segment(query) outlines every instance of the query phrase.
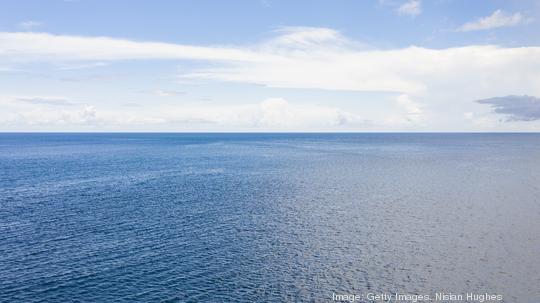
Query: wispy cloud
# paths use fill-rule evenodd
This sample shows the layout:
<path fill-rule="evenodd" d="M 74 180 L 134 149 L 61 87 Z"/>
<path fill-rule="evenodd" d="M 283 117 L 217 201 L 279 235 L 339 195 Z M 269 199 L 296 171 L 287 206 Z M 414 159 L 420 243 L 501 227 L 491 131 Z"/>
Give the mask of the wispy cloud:
<path fill-rule="evenodd" d="M 535 95 L 540 94 L 540 73 L 540 47 L 525 47 L 509 48 L 486 45 L 478 45 L 441 49 L 431 49 L 419 47 L 411 47 L 389 50 L 379 50 L 367 47 L 363 44 L 345 37 L 337 31 L 326 28 L 286 28 L 277 32 L 277 36 L 250 46 L 228 47 L 197 46 L 150 42 L 142 42 L 102 37 L 85 37 L 63 36 L 40 33 L 0 33 L 0 62 L 9 65 L 14 62 L 31 61 L 77 62 L 92 61 L 105 62 L 115 60 L 157 60 L 161 59 L 200 60 L 213 63 L 184 70 L 178 77 L 178 81 L 222 81 L 248 83 L 276 87 L 336 90 L 399 92 L 410 95 L 415 94 L 444 91 L 451 92 L 460 91 L 470 99 L 478 95 L 500 95 L 515 91 Z"/>
<path fill-rule="evenodd" d="M 66 71 L 71 70 L 90 69 L 95 68 L 108 66 L 109 64 L 105 62 L 90 62 L 92 63 L 80 64 L 65 64 L 58 67 L 57 70 L 62 70 Z"/>
<path fill-rule="evenodd" d="M 271 7 L 271 4 L 270 0 L 260 0 L 261 7 L 262 6 L 264 7 L 267 8 Z"/>
<path fill-rule="evenodd" d="M 37 105 L 41 105 L 62 106 L 72 106 L 76 104 L 64 98 L 52 97 L 17 97 L 14 101 Z"/>
<path fill-rule="evenodd" d="M 540 47 L 507 48 L 488 45 L 478 45 L 441 49 L 431 49 L 419 47 L 412 47 L 390 50 L 380 50 L 367 48 L 342 36 L 337 32 L 326 29 L 301 29 L 295 33 L 289 33 L 263 43 L 263 47 L 255 46 L 261 53 L 273 57 L 272 61 L 234 62 L 222 66 L 202 68 L 180 74 L 181 79 L 190 79 L 227 81 L 258 84 L 275 87 L 339 90 L 374 91 L 396 92 L 410 94 L 426 93 L 433 90 L 473 92 L 514 90 L 532 93 L 540 89 L 533 86 L 533 81 L 540 81 L 540 75 L 537 70 L 540 66 Z M 485 83 L 499 83 L 496 87 Z"/>
<path fill-rule="evenodd" d="M 32 30 L 43 25 L 41 22 L 39 22 L 30 20 L 28 21 L 24 21 L 19 23 L 18 26 L 20 28 L 27 31 Z"/>
<path fill-rule="evenodd" d="M 186 93 L 182 91 L 171 90 L 167 90 L 157 89 L 149 92 L 151 93 L 158 96 L 165 97 L 176 96 L 181 95 Z"/>
<path fill-rule="evenodd" d="M 513 14 L 509 14 L 501 10 L 496 10 L 489 16 L 483 17 L 471 22 L 466 23 L 456 29 L 456 31 L 465 32 L 483 30 L 494 29 L 492 28 L 509 27 L 529 23 L 533 21 L 533 19 L 525 16 L 518 12 Z"/>
<path fill-rule="evenodd" d="M 414 17 L 419 15 L 422 13 L 421 2 L 420 0 L 408 0 L 408 1 L 404 3 L 398 7 L 397 12 L 401 15 L 406 15 Z"/>
<path fill-rule="evenodd" d="M 140 107 L 141 105 L 142 104 L 131 102 L 127 102 L 129 103 L 125 103 L 121 104 L 121 106 L 128 107 Z"/>
<path fill-rule="evenodd" d="M 140 42 L 123 39 L 118 39 L 106 37 L 90 37 L 54 35 L 46 33 L 20 32 L 16 33 L 0 32 L 0 56 L 16 59 L 37 60 L 46 60 L 53 59 L 63 61 L 98 60 L 102 61 L 111 60 L 158 59 L 188 59 L 211 60 L 240 61 L 249 61 L 272 60 L 258 53 L 240 48 L 212 47 L 206 47 L 154 42 Z"/>
<path fill-rule="evenodd" d="M 150 89 L 146 90 L 140 90 L 137 92 L 145 94 L 150 94 L 161 97 L 168 97 L 182 95 L 186 94 L 186 92 L 184 91 L 175 90 L 157 89 Z"/>
<path fill-rule="evenodd" d="M 511 96 L 488 98 L 490 99 L 477 100 L 478 103 L 490 105 L 496 113 L 507 115 L 509 121 L 529 121 L 540 120 L 540 98 L 525 95 L 523 96 L 509 95 Z"/>

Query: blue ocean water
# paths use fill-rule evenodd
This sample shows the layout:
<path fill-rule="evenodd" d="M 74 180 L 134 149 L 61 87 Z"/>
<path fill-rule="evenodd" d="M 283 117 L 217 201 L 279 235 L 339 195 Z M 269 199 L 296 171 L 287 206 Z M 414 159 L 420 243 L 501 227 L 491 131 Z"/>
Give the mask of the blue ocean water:
<path fill-rule="evenodd" d="M 502 294 L 505 302 L 540 302 L 540 134 L 7 134 L 0 135 L 0 302 L 326 302 L 335 294 L 397 292 L 415 294 L 432 294 L 436 292 Z"/>

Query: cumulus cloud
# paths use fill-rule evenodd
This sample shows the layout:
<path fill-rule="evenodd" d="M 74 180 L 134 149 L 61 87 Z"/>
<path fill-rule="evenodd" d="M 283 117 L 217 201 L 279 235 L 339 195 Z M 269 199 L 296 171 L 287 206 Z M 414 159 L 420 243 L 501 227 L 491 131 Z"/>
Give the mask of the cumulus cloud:
<path fill-rule="evenodd" d="M 507 27 L 514 26 L 522 24 L 526 24 L 532 22 L 532 18 L 528 18 L 520 13 L 508 14 L 501 10 L 496 10 L 489 16 L 483 17 L 471 22 L 466 23 L 459 27 L 457 31 L 465 32 L 472 31 L 485 30 L 502 27 Z"/>
<path fill-rule="evenodd" d="M 223 129 L 262 130 L 299 130 L 322 129 L 346 127 L 362 127 L 370 122 L 359 116 L 336 107 L 321 106 L 309 104 L 293 104 L 282 98 L 269 98 L 258 103 L 218 105 L 165 105 L 148 107 L 143 105 L 123 107 L 118 109 L 104 108 L 79 103 L 65 108 L 59 108 L 53 103 L 31 102 L 19 102 L 23 100 L 34 100 L 29 98 L 15 97 L 9 100 L 9 107 L 4 106 L 4 112 L 0 120 L 0 125 L 12 125 L 71 126 L 90 126 L 109 127 L 113 129 L 135 126 L 160 126 L 175 125 L 187 129 L 206 126 L 219 127 Z"/>
<path fill-rule="evenodd" d="M 178 119 L 182 120 L 191 119 L 195 119 L 224 126 L 229 126 L 253 129 L 275 130 L 284 129 L 322 129 L 330 127 L 349 126 L 363 126 L 367 121 L 359 116 L 345 111 L 335 107 L 321 106 L 309 104 L 292 104 L 288 101 L 282 98 L 269 98 L 259 103 L 251 104 L 238 104 L 222 106 L 213 105 L 175 107 L 167 108 L 169 119 Z"/>
<path fill-rule="evenodd" d="M 406 15 L 414 17 L 420 15 L 422 11 L 421 6 L 421 1 L 419 0 L 409 0 L 398 7 L 397 12 L 401 15 Z"/>
<path fill-rule="evenodd" d="M 257 109 L 253 109 L 248 111 L 255 125 L 285 128 L 295 128 L 309 126 L 320 127 L 337 126 L 341 126 L 349 124 L 362 124 L 367 122 L 360 117 L 351 113 L 346 112 L 338 108 L 312 105 L 293 105 L 284 99 L 280 98 L 269 98 L 260 103 Z"/>
<path fill-rule="evenodd" d="M 508 116 L 508 121 L 529 121 L 540 120 L 540 98 L 525 95 L 523 96 L 509 95 L 511 96 L 489 98 L 489 99 L 478 100 L 477 102 L 483 104 L 488 104 L 493 108 L 494 112 Z"/>
<path fill-rule="evenodd" d="M 5 113 L 0 122 L 5 127 L 6 125 L 15 124 L 19 126 L 66 126 L 87 125 L 96 126 L 102 124 L 104 121 L 99 118 L 94 107 L 89 105 L 84 106 L 76 109 L 62 110 L 58 111 L 37 109 L 32 109 L 10 113 Z"/>

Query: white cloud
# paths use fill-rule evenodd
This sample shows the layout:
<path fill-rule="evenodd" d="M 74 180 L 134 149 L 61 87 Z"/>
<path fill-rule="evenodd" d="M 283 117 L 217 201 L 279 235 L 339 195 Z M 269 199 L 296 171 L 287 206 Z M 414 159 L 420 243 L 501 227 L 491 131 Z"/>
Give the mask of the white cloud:
<path fill-rule="evenodd" d="M 483 129 L 492 129 L 496 128 L 499 123 L 500 125 L 500 119 L 497 117 L 489 114 L 483 113 L 482 113 L 467 112 L 463 114 L 465 122 L 470 124 L 474 127 L 477 127 Z"/>
<path fill-rule="evenodd" d="M 393 127 L 397 127 L 403 129 L 409 127 L 420 126 L 424 126 L 425 114 L 420 105 L 411 99 L 409 95 L 405 94 L 399 94 L 395 99 L 394 106 L 393 106 L 395 110 L 393 110 L 389 107 L 390 114 L 387 114 L 383 122 L 384 125 L 379 125 L 379 127 L 389 126 Z"/>
<path fill-rule="evenodd" d="M 313 105 L 294 105 L 281 98 L 269 98 L 260 103 L 256 109 L 248 110 L 254 125 L 275 128 L 273 127 L 284 128 L 320 127 L 327 127 L 342 126 L 348 124 L 355 124 L 360 125 L 367 122 L 359 116 L 344 111 L 338 108 Z"/>
<path fill-rule="evenodd" d="M 474 45 L 450 48 L 432 49 L 414 46 L 396 49 L 373 49 L 332 29 L 299 27 L 279 29 L 274 37 L 253 45 L 235 46 L 198 46 L 150 42 L 142 42 L 102 37 L 80 37 L 53 35 L 44 33 L 0 33 L 0 65 L 16 68 L 19 63 L 26 64 L 30 61 L 62 63 L 75 66 L 117 60 L 157 60 L 161 59 L 200 60 L 204 62 L 184 69 L 178 76 L 178 81 L 218 81 L 257 84 L 272 87 L 335 90 L 389 92 L 401 96 L 386 110 L 392 114 L 391 124 L 405 123 L 419 125 L 428 125 L 431 129 L 456 130 L 452 127 L 464 125 L 464 112 L 480 113 L 481 109 L 471 101 L 514 94 L 540 96 L 540 47 L 503 47 L 492 45 Z M 121 102 L 135 102 L 141 106 L 121 109 L 105 108 L 95 105 L 97 120 L 120 125 L 136 121 L 153 124 L 186 123 L 251 128 L 271 128 L 299 130 L 308 128 L 341 127 L 366 124 L 356 113 L 360 112 L 371 117 L 371 113 L 364 113 L 363 103 L 374 105 L 377 101 L 362 99 L 353 107 L 359 110 L 344 110 L 330 106 L 303 105 L 275 100 L 259 104 L 237 104 L 232 101 L 218 105 L 166 107 L 147 108 L 142 100 L 126 100 Z M 387 125 L 382 114 L 372 119 L 379 125 Z M 79 104 L 67 110 L 76 117 L 81 109 Z M 149 91 L 162 96 L 171 96 L 170 90 Z M 26 113 L 26 108 L 11 111 Z M 43 116 L 57 116 L 51 108 L 51 113 Z"/>
<path fill-rule="evenodd" d="M 159 105 L 125 108 L 103 108 L 81 103 L 70 103 L 70 107 L 61 107 L 53 102 L 21 102 L 21 100 L 68 100 L 60 97 L 51 98 L 47 97 L 23 97 L 17 96 L 0 98 L 0 105 L 4 110 L 0 123 L 4 127 L 11 125 L 16 125 L 20 127 L 29 126 L 70 127 L 84 126 L 101 127 L 112 129 L 128 129 L 135 126 L 160 126 L 165 127 L 173 125 L 180 126 L 185 129 L 216 127 L 221 129 L 264 130 L 288 130 L 339 129 L 343 127 L 365 127 L 368 121 L 359 116 L 336 107 L 321 106 L 309 104 L 293 104 L 282 98 L 269 98 L 259 103 L 216 105 Z"/>
<path fill-rule="evenodd" d="M 18 27 L 24 30 L 32 30 L 43 25 L 41 22 L 39 22 L 30 20 L 28 21 L 19 22 Z"/>
<path fill-rule="evenodd" d="M 151 92 L 151 93 L 161 97 L 167 97 L 181 95 L 186 93 L 182 91 L 167 90 L 157 89 L 152 91 Z"/>
<path fill-rule="evenodd" d="M 291 129 L 299 130 L 316 129 L 325 129 L 344 126 L 363 126 L 366 122 L 366 120 L 355 114 L 347 112 L 336 107 L 322 106 L 310 104 L 293 104 L 282 98 L 269 98 L 259 103 L 216 105 L 208 105 L 168 107 L 161 109 L 165 112 L 156 113 L 157 116 L 167 116 L 167 121 L 190 121 L 194 120 L 217 125 L 224 127 L 235 127 L 245 129 L 280 130 Z"/>
<path fill-rule="evenodd" d="M 270 1 L 268 0 L 260 0 L 261 7 L 262 6 L 266 8 L 268 8 L 272 6 Z"/>
<path fill-rule="evenodd" d="M 400 94 L 396 99 L 398 106 L 402 108 L 404 112 L 405 116 L 408 121 L 415 122 L 419 121 L 423 112 L 419 105 L 412 101 L 409 96 L 405 94 Z"/>
<path fill-rule="evenodd" d="M 274 87 L 364 91 L 379 91 L 426 95 L 435 91 L 452 92 L 460 91 L 477 95 L 499 95 L 505 90 L 507 94 L 516 91 L 538 96 L 540 89 L 536 83 L 540 83 L 540 47 L 504 48 L 493 46 L 472 46 L 443 49 L 431 49 L 416 47 L 392 50 L 359 50 L 347 47 L 336 49 L 332 43 L 327 49 L 319 44 L 316 50 L 300 52 L 294 50 L 287 52 L 286 48 L 281 48 L 281 59 L 270 62 L 263 61 L 246 63 L 238 62 L 219 67 L 199 69 L 179 75 L 183 79 L 216 80 L 258 84 Z"/>
<path fill-rule="evenodd" d="M 11 106 L 4 106 L 3 114 L 0 119 L 0 123 L 4 128 L 14 124 L 18 127 L 31 126 L 54 126 L 97 125 L 103 122 L 97 115 L 96 109 L 90 105 L 82 105 L 59 108 L 60 104 L 46 103 L 39 103 L 29 102 L 25 104 L 11 104 Z"/>
<path fill-rule="evenodd" d="M 421 6 L 421 1 L 419 0 L 410 0 L 398 7 L 397 12 L 401 15 L 416 16 L 420 15 L 422 11 Z"/>
<path fill-rule="evenodd" d="M 54 59 L 60 61 L 87 60 L 122 60 L 145 59 L 187 59 L 241 61 L 255 61 L 272 59 L 259 54 L 238 48 L 214 47 L 205 47 L 153 42 L 141 42 L 105 37 L 90 37 L 54 35 L 46 33 L 22 32 L 13 33 L 9 32 L 0 32 L 0 56 L 17 61 L 22 60 L 47 60 Z"/>
<path fill-rule="evenodd" d="M 260 52 L 283 55 L 287 55 L 292 52 L 297 55 L 301 55 L 306 52 L 327 51 L 331 47 L 335 49 L 346 47 L 365 47 L 365 45 L 358 43 L 347 38 L 337 31 L 332 29 L 326 28 L 300 27 L 282 27 L 273 32 L 279 35 L 253 47 Z"/>
<path fill-rule="evenodd" d="M 504 48 L 490 45 L 470 46 L 441 49 L 431 49 L 413 46 L 406 48 L 387 50 L 368 49 L 364 45 L 346 38 L 336 31 L 323 28 L 288 28 L 281 31 L 277 37 L 252 46 L 242 47 L 207 47 L 149 42 L 139 42 L 102 37 L 84 37 L 60 36 L 41 33 L 0 33 L 0 60 L 10 63 L 30 60 L 55 61 L 83 60 L 98 61 L 146 59 L 181 59 L 213 61 L 212 67 L 191 68 L 179 75 L 179 81 L 212 80 L 259 84 L 274 87 L 327 89 L 333 90 L 381 91 L 415 94 L 424 94 L 435 89 L 453 92 L 460 91 L 474 92 L 476 96 L 468 96 L 467 100 L 497 95 L 520 94 L 540 95 L 540 47 Z"/>
<path fill-rule="evenodd" d="M 520 13 L 508 14 L 501 10 L 496 10 L 489 16 L 480 18 L 472 22 L 465 23 L 457 29 L 457 31 L 466 32 L 470 31 L 485 30 L 502 27 L 507 27 L 530 23 L 534 19 L 525 17 Z"/>
<path fill-rule="evenodd" d="M 74 103 L 64 98 L 60 97 L 36 97 L 32 96 L 30 97 L 19 97 L 15 98 L 15 101 L 38 105 L 43 105 L 64 106 L 70 106 L 74 105 Z"/>
<path fill-rule="evenodd" d="M 65 64 L 58 67 L 57 70 L 67 71 L 69 70 L 73 70 L 90 69 L 95 68 L 108 66 L 109 64 L 105 62 L 91 62 L 93 63 L 81 64 Z"/>

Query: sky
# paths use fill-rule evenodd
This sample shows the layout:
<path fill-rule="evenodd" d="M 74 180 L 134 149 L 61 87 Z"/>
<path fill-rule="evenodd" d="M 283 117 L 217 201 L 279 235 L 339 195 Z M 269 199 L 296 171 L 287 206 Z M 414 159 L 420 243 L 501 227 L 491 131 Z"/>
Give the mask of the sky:
<path fill-rule="evenodd" d="M 252 132 L 519 132 L 540 131 L 540 0 L 350 0 L 328 1 L 275 0 L 183 1 L 153 0 L 0 0 L 0 131 L 67 131 Z"/>

